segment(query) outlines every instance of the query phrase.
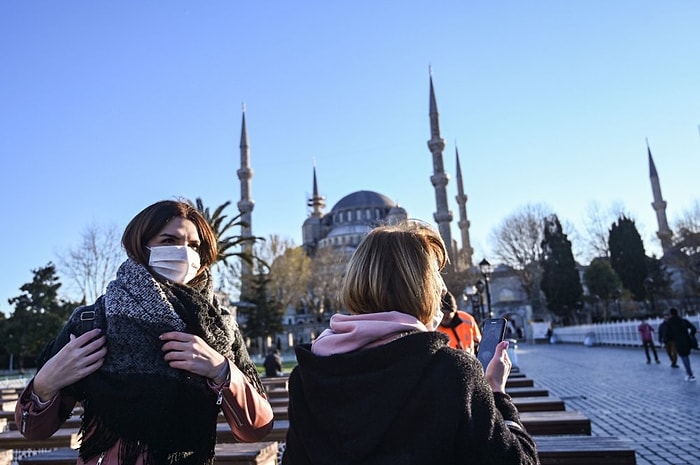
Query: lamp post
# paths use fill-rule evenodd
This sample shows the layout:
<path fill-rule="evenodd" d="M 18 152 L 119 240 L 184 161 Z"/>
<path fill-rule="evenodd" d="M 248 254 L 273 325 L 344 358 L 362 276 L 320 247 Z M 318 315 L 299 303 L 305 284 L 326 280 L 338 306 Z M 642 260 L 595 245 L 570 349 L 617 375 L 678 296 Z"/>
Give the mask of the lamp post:
<path fill-rule="evenodd" d="M 487 302 L 488 314 L 489 318 L 493 318 L 493 313 L 491 304 L 490 283 L 490 276 L 492 275 L 493 269 L 492 265 L 484 258 L 479 264 L 479 268 L 484 279 L 487 298 Z"/>
<path fill-rule="evenodd" d="M 484 289 L 484 284 L 482 280 L 479 280 L 472 289 L 473 289 L 473 293 L 468 294 L 469 299 L 471 303 L 474 315 L 479 318 L 479 325 L 483 322 L 484 318 L 483 311 L 483 304 L 482 293 Z"/>
<path fill-rule="evenodd" d="M 644 280 L 644 284 L 649 297 L 651 309 L 651 313 L 656 317 L 656 312 L 654 296 L 654 282 L 653 278 L 649 276 Z"/>
<path fill-rule="evenodd" d="M 619 317 L 621 316 L 621 312 L 620 299 L 622 295 L 621 289 L 617 288 L 613 290 L 612 295 L 612 296 L 615 301 L 618 318 Z"/>

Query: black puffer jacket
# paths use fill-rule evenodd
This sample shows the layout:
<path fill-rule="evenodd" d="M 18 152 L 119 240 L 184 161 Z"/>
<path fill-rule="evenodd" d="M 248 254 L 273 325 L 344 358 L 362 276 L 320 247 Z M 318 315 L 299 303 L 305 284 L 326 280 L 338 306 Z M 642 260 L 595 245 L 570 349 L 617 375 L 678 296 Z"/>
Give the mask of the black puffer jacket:
<path fill-rule="evenodd" d="M 509 396 L 502 394 L 493 394 L 485 379 L 479 362 L 470 354 L 447 347 L 447 336 L 436 332 L 422 332 L 412 334 L 376 348 L 323 357 L 314 355 L 308 345 L 297 347 L 296 352 L 299 363 L 290 376 L 289 430 L 282 465 L 404 464 L 408 465 L 457 464 L 485 464 L 501 465 L 538 463 L 534 442 L 524 430 Z M 507 427 L 504 417 L 512 425 Z"/>

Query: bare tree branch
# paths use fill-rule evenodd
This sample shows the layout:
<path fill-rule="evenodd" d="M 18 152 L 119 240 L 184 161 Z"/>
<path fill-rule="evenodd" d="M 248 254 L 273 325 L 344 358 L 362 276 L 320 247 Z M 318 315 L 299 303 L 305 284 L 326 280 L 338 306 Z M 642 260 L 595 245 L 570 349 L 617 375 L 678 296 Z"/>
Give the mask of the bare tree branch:
<path fill-rule="evenodd" d="M 119 230 L 114 224 L 106 226 L 93 224 L 86 227 L 81 234 L 81 241 L 79 245 L 63 253 L 58 253 L 57 266 L 60 273 L 67 278 L 67 284 L 69 288 L 74 288 L 78 294 L 72 300 L 83 300 L 87 302 L 93 302 L 105 292 L 107 285 L 114 277 L 121 262 L 125 259 L 125 255 L 121 247 Z"/>

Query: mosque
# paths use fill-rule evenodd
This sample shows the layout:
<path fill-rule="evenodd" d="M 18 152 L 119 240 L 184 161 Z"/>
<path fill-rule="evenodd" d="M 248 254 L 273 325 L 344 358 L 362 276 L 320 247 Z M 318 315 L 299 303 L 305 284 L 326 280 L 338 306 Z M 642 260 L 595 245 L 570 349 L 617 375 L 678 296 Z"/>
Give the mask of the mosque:
<path fill-rule="evenodd" d="M 319 194 L 316 170 L 314 166 L 312 194 L 308 201 L 309 215 L 302 223 L 302 247 L 311 258 L 329 251 L 348 258 L 368 232 L 378 225 L 406 220 L 409 216 L 404 208 L 388 197 L 378 192 L 363 190 L 350 193 L 342 198 L 326 213 L 326 198 Z M 433 218 L 448 249 L 451 270 L 460 271 L 475 269 L 469 233 L 470 223 L 467 216 L 467 196 L 464 192 L 459 154 L 455 151 L 457 195 L 456 199 L 459 217 L 457 224 L 461 240 L 460 244 L 452 237 L 451 226 L 454 216 L 448 205 L 447 187 L 450 177 L 444 168 L 443 154 L 446 141 L 441 137 L 438 111 L 432 76 L 429 81 L 429 113 L 430 139 L 426 142 L 432 156 L 433 172 L 430 180 L 435 191 L 436 207 Z M 527 337 L 527 324 L 532 318 L 532 309 L 518 279 L 510 269 L 502 265 L 495 267 L 490 283 L 491 288 L 489 298 L 496 316 L 508 316 L 518 328 L 523 328 Z M 289 308 L 284 317 L 285 335 L 279 335 L 274 343 L 281 349 L 288 349 L 298 343 L 309 342 L 328 326 L 329 313 L 319 320 L 318 313 Z M 237 205 L 244 225 L 241 229 L 241 237 L 252 237 L 252 213 L 255 202 L 250 198 L 252 173 L 245 116 L 243 108 L 240 149 L 240 167 L 237 172 L 240 183 L 241 196 Z M 662 198 L 659 180 L 650 149 L 647 150 L 653 196 L 652 206 L 656 213 L 659 229 L 657 234 L 665 254 L 671 246 L 671 232 L 666 217 L 666 203 Z M 252 254 L 252 242 L 246 242 L 243 251 Z M 464 299 L 457 298 L 463 308 L 469 307 Z M 243 274 L 250 273 L 244 266 Z"/>

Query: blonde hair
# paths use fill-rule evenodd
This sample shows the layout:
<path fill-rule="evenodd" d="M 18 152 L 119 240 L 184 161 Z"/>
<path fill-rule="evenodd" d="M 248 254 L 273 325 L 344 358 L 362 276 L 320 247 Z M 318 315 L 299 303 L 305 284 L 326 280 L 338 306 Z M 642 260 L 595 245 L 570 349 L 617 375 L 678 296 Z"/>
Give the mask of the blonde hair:
<path fill-rule="evenodd" d="M 438 232 L 425 224 L 410 221 L 397 224 L 375 228 L 363 239 L 349 261 L 341 292 L 341 299 L 344 305 L 351 313 L 358 314 L 375 313 L 393 310 L 412 315 L 424 323 L 428 323 L 440 306 L 442 292 L 445 286 L 439 271 L 448 263 L 447 249 Z"/>

